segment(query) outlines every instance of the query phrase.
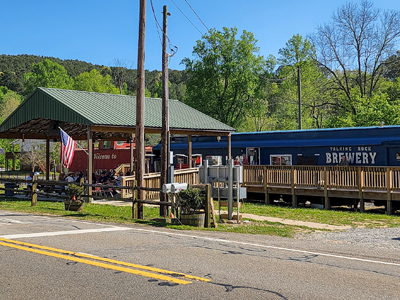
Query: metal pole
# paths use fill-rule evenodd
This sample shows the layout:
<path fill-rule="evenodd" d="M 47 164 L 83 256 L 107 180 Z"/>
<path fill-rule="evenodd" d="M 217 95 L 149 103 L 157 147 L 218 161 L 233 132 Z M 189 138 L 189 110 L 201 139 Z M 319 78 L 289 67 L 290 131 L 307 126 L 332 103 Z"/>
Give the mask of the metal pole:
<path fill-rule="evenodd" d="M 229 159 L 228 162 L 228 205 L 228 220 L 232 220 L 233 218 L 233 171 L 234 161 L 233 159 Z"/>
<path fill-rule="evenodd" d="M 298 125 L 300 131 L 302 128 L 302 117 L 301 100 L 301 83 L 300 66 L 298 66 L 297 69 L 298 76 L 297 76 L 298 94 Z"/>

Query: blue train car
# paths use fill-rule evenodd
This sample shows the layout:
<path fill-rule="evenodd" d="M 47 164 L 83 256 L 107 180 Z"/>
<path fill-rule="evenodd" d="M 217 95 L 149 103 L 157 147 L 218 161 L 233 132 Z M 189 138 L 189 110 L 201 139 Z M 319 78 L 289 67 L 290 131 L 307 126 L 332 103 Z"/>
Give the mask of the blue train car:
<path fill-rule="evenodd" d="M 264 132 L 232 133 L 231 138 L 231 149 L 233 158 L 238 156 L 249 164 L 272 165 L 338 165 L 343 155 L 350 165 L 369 166 L 400 166 L 400 126 L 384 126 L 382 127 L 366 127 L 322 129 Z M 192 153 L 202 154 L 203 158 L 210 155 L 221 156 L 224 164 L 226 162 L 227 148 L 227 138 L 222 136 L 219 140 L 215 137 L 192 136 Z M 187 136 L 175 136 L 170 145 L 171 150 L 176 154 L 187 154 Z M 160 148 L 160 144 L 152 149 L 156 154 Z"/>

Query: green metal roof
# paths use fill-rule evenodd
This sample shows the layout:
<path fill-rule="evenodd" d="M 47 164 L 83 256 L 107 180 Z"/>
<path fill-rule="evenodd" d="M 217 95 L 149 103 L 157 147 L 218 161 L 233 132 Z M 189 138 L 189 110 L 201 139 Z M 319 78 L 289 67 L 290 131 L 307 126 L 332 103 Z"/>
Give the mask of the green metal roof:
<path fill-rule="evenodd" d="M 135 127 L 136 123 L 136 96 L 130 96 L 61 89 L 47 88 L 37 88 L 0 126 L 0 133 L 15 128 L 32 120 L 41 119 L 54 120 L 69 123 L 84 125 Z M 233 132 L 235 129 L 226 125 L 221 122 L 202 113 L 177 100 L 169 100 L 169 121 L 170 129 L 178 129 Z M 162 128 L 162 100 L 153 98 L 145 98 L 145 110 L 144 123 L 146 128 Z"/>

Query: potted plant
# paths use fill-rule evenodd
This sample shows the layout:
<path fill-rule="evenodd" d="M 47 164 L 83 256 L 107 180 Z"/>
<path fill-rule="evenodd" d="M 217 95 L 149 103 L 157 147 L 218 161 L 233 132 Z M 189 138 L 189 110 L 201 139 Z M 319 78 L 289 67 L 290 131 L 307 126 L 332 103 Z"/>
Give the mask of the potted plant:
<path fill-rule="evenodd" d="M 66 194 L 68 198 L 64 201 L 65 206 L 65 210 L 74 211 L 80 211 L 83 209 L 84 199 L 83 201 L 82 196 L 84 193 L 84 187 L 82 186 L 77 185 L 73 184 L 69 184 L 66 190 Z"/>
<path fill-rule="evenodd" d="M 205 213 L 203 209 L 205 205 L 205 194 L 200 189 L 194 188 L 189 188 L 184 190 L 179 193 L 177 198 L 178 200 L 178 205 L 180 209 L 180 219 L 182 224 L 186 225 L 190 225 L 200 227 L 204 227 Z"/>

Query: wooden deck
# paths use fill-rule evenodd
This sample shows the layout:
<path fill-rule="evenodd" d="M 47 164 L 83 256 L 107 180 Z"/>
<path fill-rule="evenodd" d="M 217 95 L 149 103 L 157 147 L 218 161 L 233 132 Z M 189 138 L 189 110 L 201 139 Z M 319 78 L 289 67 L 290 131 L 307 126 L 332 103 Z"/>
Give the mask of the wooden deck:
<path fill-rule="evenodd" d="M 378 201 L 386 206 L 388 215 L 394 212 L 392 211 L 400 206 L 400 168 L 392 167 L 343 167 L 339 166 L 329 167 L 307 166 L 244 166 L 244 184 L 247 188 L 247 193 L 261 193 L 265 195 L 265 202 L 268 204 L 272 203 L 272 195 L 280 195 L 291 196 L 292 207 L 298 207 L 298 200 L 307 197 L 320 197 L 322 203 L 326 209 L 330 209 L 333 203 L 343 202 L 347 199 L 355 205 L 360 201 L 360 209 L 363 213 L 365 209 L 364 201 Z"/>

